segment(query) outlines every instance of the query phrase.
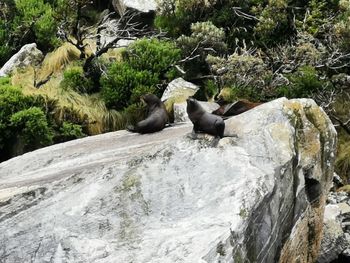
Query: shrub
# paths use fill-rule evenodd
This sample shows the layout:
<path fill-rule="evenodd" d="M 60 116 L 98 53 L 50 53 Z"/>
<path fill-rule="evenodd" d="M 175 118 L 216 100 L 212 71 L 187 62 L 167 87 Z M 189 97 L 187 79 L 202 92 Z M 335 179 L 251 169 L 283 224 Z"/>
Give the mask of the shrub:
<path fill-rule="evenodd" d="M 176 37 L 184 33 L 189 33 L 190 25 L 194 22 L 200 20 L 201 14 L 206 12 L 200 12 L 207 8 L 202 1 L 192 0 L 161 0 L 159 2 L 157 15 L 155 19 L 155 25 L 164 31 L 168 32 L 169 36 Z"/>
<path fill-rule="evenodd" d="M 92 81 L 84 76 L 84 72 L 82 67 L 78 66 L 67 68 L 64 73 L 64 78 L 62 82 L 61 83 L 61 87 L 65 89 L 71 89 L 78 92 L 82 93 L 86 93 L 90 92 L 93 88 L 93 84 Z"/>
<path fill-rule="evenodd" d="M 249 87 L 254 87 L 261 92 L 267 85 L 267 81 L 272 74 L 271 70 L 270 70 L 266 64 L 259 56 L 245 52 L 241 54 L 235 52 L 227 58 L 227 59 L 209 55 L 206 60 L 210 67 L 212 71 L 216 74 L 220 75 L 221 80 L 224 86 Z M 222 73 L 219 72 L 225 69 Z"/>
<path fill-rule="evenodd" d="M 53 15 L 53 11 L 50 5 L 43 0 L 16 0 L 16 16 L 14 17 L 12 26 L 13 30 L 13 34 L 15 38 L 15 42 L 20 46 L 26 43 L 35 39 L 38 45 L 39 49 L 44 50 L 48 50 L 48 48 L 53 47 L 58 44 L 58 39 L 56 37 L 56 33 L 57 23 Z"/>
<path fill-rule="evenodd" d="M 128 47 L 125 51 L 123 55 L 124 60 L 134 69 L 140 71 L 146 70 L 151 72 L 161 78 L 171 69 L 170 65 L 180 59 L 180 55 L 181 51 L 177 48 L 174 43 L 169 42 L 160 40 L 153 38 L 155 39 L 141 39 L 137 41 Z"/>
<path fill-rule="evenodd" d="M 51 131 L 48 127 L 48 123 L 45 114 L 39 107 L 34 107 L 41 103 L 35 96 L 24 96 L 20 88 L 9 85 L 6 78 L 1 78 L 0 85 L 0 155 L 0 161 L 4 160 L 26 151 L 35 149 L 44 145 L 50 144 L 52 141 L 52 135 Z"/>
<path fill-rule="evenodd" d="M 147 93 L 153 93 L 160 97 L 163 89 L 157 89 L 156 85 L 162 82 L 166 78 L 170 76 L 175 78 L 171 65 L 180 58 L 180 50 L 176 48 L 174 44 L 166 41 L 162 41 L 155 39 L 148 40 L 142 39 L 135 42 L 123 52 L 123 62 L 116 62 L 109 67 L 107 74 L 102 77 L 100 81 L 101 85 L 101 94 L 108 108 L 120 110 L 138 101 L 140 95 Z"/>
<path fill-rule="evenodd" d="M 134 125 L 135 124 L 143 119 L 145 119 L 147 115 L 146 107 L 140 103 L 135 103 L 128 106 L 128 107 L 124 109 L 123 114 L 128 117 L 126 117 L 126 122 L 125 124 L 126 126 L 130 124 Z"/>
<path fill-rule="evenodd" d="M 155 86 L 137 85 L 132 91 L 131 97 L 130 98 L 130 102 L 133 103 L 137 103 L 142 95 L 149 94 L 154 94 L 158 96 L 159 97 L 162 95 L 159 89 L 158 90 Z"/>
<path fill-rule="evenodd" d="M 290 82 L 289 86 L 285 85 L 277 89 L 277 96 L 285 96 L 289 98 L 296 98 L 309 97 L 316 92 L 321 90 L 330 88 L 332 86 L 330 82 L 325 81 L 321 81 L 318 76 L 317 72 L 315 68 L 311 66 L 302 66 L 294 73 L 287 76 Z"/>
<path fill-rule="evenodd" d="M 192 34 L 188 36 L 183 35 L 177 39 L 177 45 L 182 51 L 184 57 L 188 56 L 193 57 L 198 56 L 198 57 L 185 64 L 185 70 L 187 73 L 188 77 L 196 76 L 199 72 L 206 73 L 208 72 L 208 66 L 205 60 L 208 54 L 223 55 L 227 50 L 227 46 L 224 41 L 225 37 L 225 32 L 221 29 L 216 27 L 213 23 L 209 21 L 210 22 L 200 22 L 192 24 L 191 27 Z"/>
<path fill-rule="evenodd" d="M 11 40 L 10 35 L 11 37 L 12 25 L 12 21 L 14 13 L 14 3 L 11 1 L 6 0 L 0 2 L 0 40 L 1 45 L 0 46 L 0 67 L 11 57 L 13 50 L 14 45 Z"/>
<path fill-rule="evenodd" d="M 140 89 L 140 86 L 146 86 L 151 87 L 157 84 L 158 80 L 157 76 L 153 74 L 148 71 L 138 71 L 132 68 L 129 64 L 116 62 L 118 63 L 112 64 L 108 71 L 107 75 L 103 76 L 101 79 L 101 94 L 108 108 L 113 108 L 119 110 L 124 108 L 130 104 L 130 98 L 132 94 L 133 89 Z"/>
<path fill-rule="evenodd" d="M 255 8 L 254 12 L 257 16 L 259 21 L 254 30 L 257 38 L 262 45 L 274 45 L 279 42 L 287 40 L 285 36 L 289 33 L 293 32 L 289 25 L 287 9 L 288 4 L 286 0 L 276 0 L 274 1 L 269 1 L 269 3 L 266 7 L 262 8 L 259 6 Z"/>
<path fill-rule="evenodd" d="M 334 31 L 335 35 L 339 41 L 340 46 L 346 51 L 350 50 L 349 46 L 350 44 L 350 2 L 347 0 L 343 0 L 339 2 L 339 7 L 341 10 L 340 14 L 337 18 L 337 20 L 335 24 L 334 25 Z"/>
<path fill-rule="evenodd" d="M 75 124 L 70 122 L 64 121 L 59 129 L 59 134 L 55 136 L 54 140 L 56 141 L 54 142 L 63 142 L 80 138 L 85 137 L 86 135 L 83 131 L 81 125 Z"/>
<path fill-rule="evenodd" d="M 3 85 L 0 85 L 0 109 L 1 107 L 0 116 L 0 122 L 8 126 L 10 117 L 13 114 L 18 111 L 20 111 L 33 105 L 34 103 L 34 98 L 29 96 L 24 96 L 22 93 L 20 88 L 14 87 L 7 84 Z M 0 136 L 0 142 L 1 140 L 1 136 Z"/>
<path fill-rule="evenodd" d="M 12 129 L 23 141 L 25 145 L 25 150 L 32 150 L 47 145 L 52 144 L 52 140 L 53 134 L 48 124 L 46 117 L 44 113 L 40 108 L 36 107 L 31 107 L 31 108 L 20 111 L 13 114 L 10 119 L 10 125 Z"/>

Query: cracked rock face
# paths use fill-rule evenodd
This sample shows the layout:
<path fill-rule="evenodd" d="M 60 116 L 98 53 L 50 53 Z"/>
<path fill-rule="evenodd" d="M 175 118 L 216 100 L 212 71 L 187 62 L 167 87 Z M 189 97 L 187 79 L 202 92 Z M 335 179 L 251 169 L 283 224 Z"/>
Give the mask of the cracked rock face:
<path fill-rule="evenodd" d="M 30 65 L 34 66 L 38 64 L 43 60 L 44 56 L 41 51 L 37 49 L 37 47 L 35 43 L 31 43 L 33 44 L 27 44 L 22 47 L 16 54 L 11 57 L 9 61 L 6 62 L 0 70 L 0 77 L 4 77 L 9 75 L 17 68 L 23 68 Z"/>
<path fill-rule="evenodd" d="M 325 199 L 332 179 L 336 133 L 328 117 L 312 100 L 293 100 L 279 99 L 227 120 L 225 133 L 228 137 L 221 139 L 217 148 L 207 147 L 211 144 L 212 136 L 200 136 L 196 141 L 187 136 L 193 128 L 191 124 L 178 125 L 154 134 L 142 135 L 121 131 L 77 140 L 41 149 L 12 159 L 0 164 L 0 262 L 9 262 L 267 262 L 315 262 L 321 237 Z"/>

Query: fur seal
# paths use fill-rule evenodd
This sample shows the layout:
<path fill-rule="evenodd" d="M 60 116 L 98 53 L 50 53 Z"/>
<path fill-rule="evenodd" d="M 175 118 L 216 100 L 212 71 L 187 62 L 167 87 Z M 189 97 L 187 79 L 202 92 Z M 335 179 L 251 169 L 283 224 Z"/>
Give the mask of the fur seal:
<path fill-rule="evenodd" d="M 251 102 L 247 100 L 242 99 L 232 103 L 226 103 L 225 101 L 221 100 L 217 101 L 217 102 L 220 106 L 221 107 L 214 111 L 211 113 L 213 114 L 225 117 L 229 117 L 241 114 L 242 113 L 262 104 L 263 103 L 257 103 Z"/>
<path fill-rule="evenodd" d="M 207 133 L 214 136 L 218 138 L 223 138 L 225 126 L 225 123 L 222 117 L 206 112 L 198 102 L 196 99 L 190 97 L 187 100 L 187 113 L 190 119 L 193 124 L 193 132 L 195 133 L 202 132 Z"/>
<path fill-rule="evenodd" d="M 155 132 L 160 131 L 165 127 L 168 122 L 168 115 L 164 104 L 156 95 L 152 94 L 148 94 L 141 96 L 141 100 L 147 104 L 147 112 L 148 110 L 147 118 L 139 122 L 134 126 L 128 126 L 126 130 L 133 132 L 137 132 L 142 134 Z"/>

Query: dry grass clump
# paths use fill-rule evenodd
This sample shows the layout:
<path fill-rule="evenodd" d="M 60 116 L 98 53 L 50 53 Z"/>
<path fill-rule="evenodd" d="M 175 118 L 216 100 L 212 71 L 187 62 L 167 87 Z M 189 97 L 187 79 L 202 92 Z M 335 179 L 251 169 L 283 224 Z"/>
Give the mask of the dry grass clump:
<path fill-rule="evenodd" d="M 74 121 L 86 123 L 89 135 L 93 135 L 115 130 L 124 129 L 127 124 L 132 122 L 140 117 L 133 112 L 128 111 L 122 112 L 107 109 L 104 102 L 98 94 L 83 94 L 70 89 L 61 89 L 60 84 L 63 79 L 63 71 L 68 66 L 79 60 L 80 52 L 76 47 L 69 43 L 65 43 L 60 47 L 46 55 L 41 67 L 29 67 L 15 71 L 11 78 L 12 85 L 21 86 L 25 95 L 38 95 L 42 96 L 46 104 L 46 109 L 53 109 L 52 115 L 57 123 L 65 121 Z M 109 60 L 121 60 L 122 47 L 117 49 L 112 49 L 106 54 L 104 59 Z M 86 55 L 91 54 L 95 48 L 94 43 L 90 41 L 86 48 Z M 49 81 L 37 88 L 34 84 L 46 79 Z"/>
<path fill-rule="evenodd" d="M 91 95 L 85 94 L 81 94 L 75 91 L 69 89 L 67 90 L 60 88 L 60 83 L 62 80 L 62 74 L 54 76 L 45 84 L 39 88 L 34 88 L 34 69 L 29 67 L 27 69 L 15 72 L 12 78 L 12 85 L 21 86 L 25 95 L 40 95 L 49 103 L 55 102 L 54 117 L 58 122 L 62 122 L 72 111 L 81 120 L 87 120 L 87 127 L 90 135 L 94 135 L 109 131 L 119 130 L 124 128 L 128 121 L 126 114 L 107 109 L 103 100 L 97 94 Z"/>
<path fill-rule="evenodd" d="M 41 73 L 42 76 L 48 75 L 52 73 L 56 73 L 61 72 L 64 68 L 65 66 L 74 61 L 78 60 L 80 55 L 80 51 L 74 46 L 71 44 L 66 42 L 61 46 L 54 51 L 48 54 L 45 58 L 42 64 Z"/>

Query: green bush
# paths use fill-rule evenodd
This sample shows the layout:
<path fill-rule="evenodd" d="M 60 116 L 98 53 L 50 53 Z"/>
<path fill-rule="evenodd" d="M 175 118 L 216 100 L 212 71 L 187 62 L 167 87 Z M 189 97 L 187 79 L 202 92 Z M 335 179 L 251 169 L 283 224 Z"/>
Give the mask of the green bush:
<path fill-rule="evenodd" d="M 81 93 L 87 93 L 91 92 L 93 88 L 93 84 L 92 81 L 84 76 L 84 72 L 82 67 L 78 66 L 74 66 L 65 70 L 64 74 L 64 78 L 62 82 L 61 83 L 61 87 L 65 89 L 71 89 Z"/>
<path fill-rule="evenodd" d="M 16 0 L 15 2 L 16 6 L 15 15 L 12 22 L 12 34 L 17 45 L 21 46 L 26 43 L 35 40 L 38 45 L 39 49 L 46 50 L 57 45 L 58 41 L 56 37 L 57 26 L 57 22 L 53 14 L 53 10 L 49 3 L 43 0 Z"/>
<path fill-rule="evenodd" d="M 220 76 L 220 81 L 224 87 L 228 87 L 232 89 L 231 97 L 244 98 L 255 100 L 265 100 L 266 95 L 272 72 L 262 58 L 258 56 L 245 52 L 242 54 L 238 53 L 234 53 L 225 59 L 223 58 L 209 55 L 206 60 L 210 67 L 211 71 Z M 219 74 L 221 69 L 225 69 L 225 71 Z"/>
<path fill-rule="evenodd" d="M 198 22 L 191 25 L 192 34 L 189 36 L 182 35 L 182 36 L 178 38 L 176 42 L 178 47 L 182 50 L 183 57 L 193 57 L 197 56 L 197 58 L 190 61 L 185 64 L 185 69 L 188 78 L 192 78 L 200 73 L 208 74 L 208 66 L 205 59 L 210 54 L 214 54 L 218 56 L 225 54 L 227 50 L 227 46 L 225 42 L 225 31 L 221 28 L 217 28 L 212 22 L 208 21 L 209 22 Z"/>
<path fill-rule="evenodd" d="M 172 68 L 168 66 L 180 59 L 181 51 L 176 47 L 174 43 L 159 40 L 154 38 L 155 39 L 141 39 L 137 41 L 128 47 L 123 54 L 124 61 L 125 61 L 134 69 L 140 71 L 146 70 L 158 75 L 158 77 L 163 77 L 160 75 L 164 75 Z"/>
<path fill-rule="evenodd" d="M 277 89 L 277 94 L 275 95 L 281 96 L 285 96 L 289 98 L 298 98 L 309 97 L 316 92 L 324 89 L 328 89 L 332 86 L 330 82 L 320 80 L 315 68 L 311 66 L 304 66 L 299 68 L 296 72 L 287 76 L 291 84 L 282 86 Z"/>
<path fill-rule="evenodd" d="M 10 125 L 12 129 L 23 141 L 25 145 L 25 150 L 31 150 L 36 149 L 40 147 L 52 144 L 53 133 L 49 127 L 46 117 L 45 113 L 41 109 L 37 107 L 31 107 L 31 108 L 20 111 L 13 114 L 10 119 Z"/>
<path fill-rule="evenodd" d="M 158 96 L 159 97 L 161 97 L 162 94 L 158 91 L 161 91 L 154 86 L 138 85 L 132 91 L 131 97 L 130 98 L 130 102 L 132 103 L 136 103 L 140 101 L 140 97 L 143 95 L 148 94 L 154 94 Z"/>
<path fill-rule="evenodd" d="M 76 124 L 69 122 L 64 121 L 59 129 L 59 134 L 54 138 L 55 142 L 63 142 L 80 138 L 85 137 L 86 135 L 83 131 L 81 125 Z"/>
<path fill-rule="evenodd" d="M 140 103 L 135 103 L 130 105 L 123 110 L 123 112 L 127 118 L 126 125 L 130 125 L 128 124 L 134 125 L 138 122 L 146 118 L 147 117 L 147 113 L 146 106 L 139 102 Z"/>
<path fill-rule="evenodd" d="M 11 56 L 12 54 L 14 45 L 11 40 L 12 22 L 13 16 L 15 12 L 14 11 L 14 4 L 12 1 L 4 0 L 5 4 L 0 3 L 0 41 L 1 45 L 0 46 L 0 67 L 5 63 L 6 63 Z"/>
<path fill-rule="evenodd" d="M 41 128 L 45 129 L 46 117 L 44 113 L 38 108 L 34 108 L 36 112 L 26 112 L 27 109 L 35 106 L 39 103 L 36 98 L 31 96 L 24 96 L 20 88 L 12 86 L 8 84 L 8 79 L 4 78 L 1 78 L 0 85 L 0 109 L 1 107 L 0 116 L 0 161 L 7 159 L 16 155 L 21 154 L 27 150 L 35 149 L 36 147 L 40 147 L 41 143 L 50 143 L 50 133 L 48 130 L 48 141 L 45 141 L 45 135 L 43 137 L 39 127 L 36 127 L 36 121 L 38 126 L 43 125 Z M 23 123 L 22 127 L 20 124 L 21 120 L 24 122 L 25 118 L 28 118 L 28 123 Z M 38 117 L 38 121 L 34 119 Z M 44 115 L 45 120 L 42 119 Z M 36 113 L 40 110 L 40 113 Z"/>
<path fill-rule="evenodd" d="M 167 32 L 171 37 L 177 37 L 183 34 L 189 33 L 190 29 L 190 25 L 194 22 L 201 20 L 201 14 L 205 13 L 206 6 L 196 0 L 160 0 L 157 15 L 155 19 L 155 26 L 162 30 Z"/>
<path fill-rule="evenodd" d="M 0 123 L 4 124 L 6 126 L 10 125 L 9 124 L 11 115 L 17 112 L 27 108 L 33 105 L 35 101 L 33 97 L 23 95 L 21 89 L 16 87 L 11 86 L 7 84 L 4 85 L 0 85 Z M 1 143 L 1 138 L 4 138 L 1 133 L 1 130 L 0 133 L 0 141 Z"/>
<path fill-rule="evenodd" d="M 0 78 L 0 161 L 5 160 L 28 151 L 52 144 L 53 142 L 62 142 L 69 139 L 82 136 L 82 126 L 75 123 L 82 124 L 83 120 L 79 116 L 78 112 L 68 109 L 58 107 L 55 102 L 41 96 L 25 96 L 22 92 L 21 88 L 9 85 L 9 78 Z M 66 120 L 68 122 L 69 119 L 69 124 L 64 124 Z M 52 137 L 56 134 L 55 138 Z"/>
<path fill-rule="evenodd" d="M 130 104 L 130 99 L 134 89 L 140 89 L 140 86 L 145 86 L 150 87 L 154 86 L 158 83 L 158 79 L 156 75 L 144 70 L 142 71 L 138 71 L 132 68 L 129 64 L 116 62 L 118 63 L 112 64 L 108 71 L 107 75 L 103 76 L 101 79 L 101 94 L 108 108 L 113 108 L 119 110 L 124 108 Z"/>
<path fill-rule="evenodd" d="M 160 97 L 163 90 L 155 87 L 168 77 L 174 78 L 176 76 L 173 71 L 172 64 L 180 59 L 180 50 L 176 48 L 174 44 L 166 41 L 161 41 L 157 39 L 141 39 L 129 46 L 123 53 L 123 61 L 112 64 L 108 69 L 106 75 L 102 76 L 100 80 L 101 86 L 101 94 L 108 108 L 120 110 L 138 101 L 140 96 L 146 93 L 152 93 Z"/>

